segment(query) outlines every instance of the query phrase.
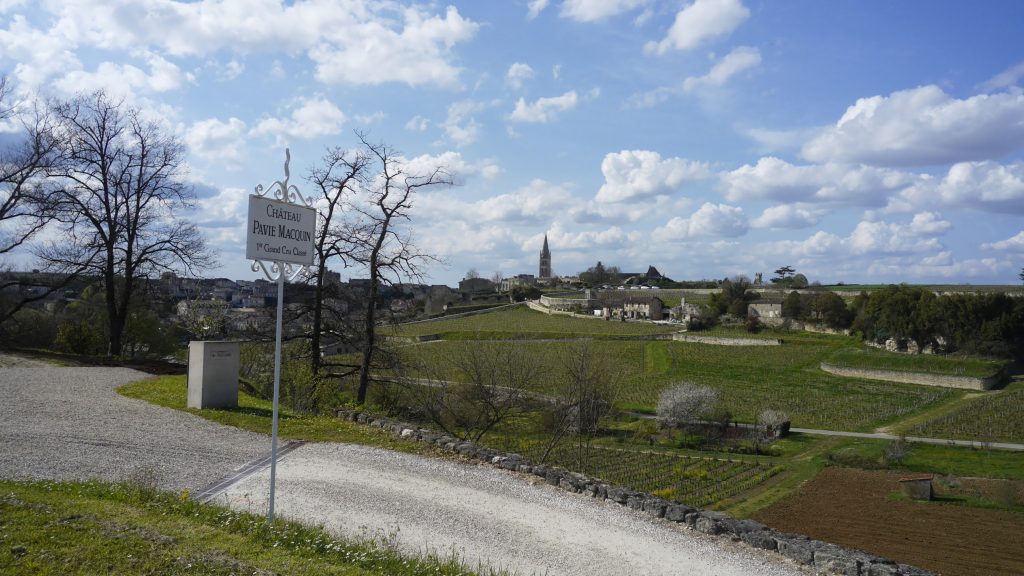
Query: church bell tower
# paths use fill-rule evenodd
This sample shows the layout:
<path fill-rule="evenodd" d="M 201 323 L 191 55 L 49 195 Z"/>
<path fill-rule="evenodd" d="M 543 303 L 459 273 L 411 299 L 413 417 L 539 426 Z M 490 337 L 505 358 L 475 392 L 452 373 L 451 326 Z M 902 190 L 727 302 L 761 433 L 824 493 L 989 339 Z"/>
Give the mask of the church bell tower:
<path fill-rule="evenodd" d="M 539 270 L 538 278 L 552 278 L 551 257 L 546 234 L 545 234 L 543 247 L 540 253 Z"/>

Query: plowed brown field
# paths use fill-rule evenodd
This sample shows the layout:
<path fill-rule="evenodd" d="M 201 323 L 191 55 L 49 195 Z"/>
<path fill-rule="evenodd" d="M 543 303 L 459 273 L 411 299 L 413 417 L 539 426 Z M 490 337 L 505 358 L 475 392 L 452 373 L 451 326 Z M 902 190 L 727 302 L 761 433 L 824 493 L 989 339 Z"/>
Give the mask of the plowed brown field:
<path fill-rule="evenodd" d="M 1024 575 L 1024 513 L 974 508 L 937 502 L 916 502 L 894 499 L 890 496 L 899 490 L 898 473 L 838 468 L 827 468 L 793 495 L 757 514 L 756 519 L 782 531 L 801 533 L 817 539 L 846 545 L 909 564 L 936 571 L 945 576 Z"/>

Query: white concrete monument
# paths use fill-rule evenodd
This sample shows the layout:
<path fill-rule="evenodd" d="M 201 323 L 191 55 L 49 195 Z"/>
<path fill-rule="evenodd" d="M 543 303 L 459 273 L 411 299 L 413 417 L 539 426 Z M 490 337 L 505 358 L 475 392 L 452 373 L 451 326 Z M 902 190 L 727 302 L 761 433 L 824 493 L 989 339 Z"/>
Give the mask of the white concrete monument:
<path fill-rule="evenodd" d="M 189 345 L 187 406 L 191 408 L 203 409 L 212 408 L 235 408 L 238 404 L 239 372 L 239 343 L 222 341 L 191 341 Z"/>

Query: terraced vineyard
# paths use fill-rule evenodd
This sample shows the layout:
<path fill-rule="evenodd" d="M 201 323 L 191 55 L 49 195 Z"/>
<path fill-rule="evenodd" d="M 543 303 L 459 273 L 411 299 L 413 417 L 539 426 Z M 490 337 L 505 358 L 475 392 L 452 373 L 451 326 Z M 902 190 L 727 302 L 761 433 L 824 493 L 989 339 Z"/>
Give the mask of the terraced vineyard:
<path fill-rule="evenodd" d="M 650 493 L 693 506 L 707 507 L 756 487 L 784 469 L 768 460 L 752 460 L 692 457 L 652 452 L 625 450 L 594 446 L 581 449 L 575 444 L 566 443 L 559 446 L 548 458 L 549 463 L 599 478 L 607 482 Z M 535 462 L 539 460 L 543 450 L 539 444 L 520 440 L 516 445 L 506 445 L 501 448 L 514 451 Z"/>
<path fill-rule="evenodd" d="M 569 338 L 591 336 L 630 336 L 664 334 L 678 331 L 679 327 L 633 322 L 617 322 L 547 314 L 520 307 L 475 316 L 401 325 L 394 334 L 400 336 L 418 336 L 434 334 L 443 334 L 466 338 L 486 337 Z"/>
<path fill-rule="evenodd" d="M 828 363 L 841 367 L 929 373 L 958 376 L 985 378 L 994 375 L 1004 366 L 1005 362 L 960 356 L 946 356 L 926 354 L 902 354 L 867 348 L 851 348 L 847 347 L 836 351 L 829 356 Z"/>
<path fill-rule="evenodd" d="M 978 398 L 950 413 L 920 425 L 910 430 L 909 435 L 971 440 L 987 442 L 1024 442 L 1024 387 L 1019 382 L 1016 388 Z"/>
<path fill-rule="evenodd" d="M 666 341 L 596 341 L 592 343 L 600 355 L 613 359 L 612 365 L 623 371 L 617 404 L 630 409 L 653 410 L 661 390 L 669 384 L 684 381 L 711 386 L 721 393 L 722 404 L 740 421 L 753 422 L 764 409 L 780 409 L 789 413 L 794 426 L 857 431 L 869 430 L 898 417 L 952 397 L 955 392 L 948 389 L 837 377 L 821 371 L 818 364 L 835 348 L 836 337 L 828 336 L 789 337 L 782 346 L 757 346 L 737 347 Z M 551 394 L 557 389 L 552 384 L 561 374 L 561 366 L 574 343 L 515 341 L 503 345 L 527 347 L 528 356 L 545 365 L 548 375 L 536 392 Z M 403 349 L 407 353 L 430 365 L 431 371 L 457 381 L 461 376 L 450 369 L 447 360 L 470 342 L 444 341 Z"/>

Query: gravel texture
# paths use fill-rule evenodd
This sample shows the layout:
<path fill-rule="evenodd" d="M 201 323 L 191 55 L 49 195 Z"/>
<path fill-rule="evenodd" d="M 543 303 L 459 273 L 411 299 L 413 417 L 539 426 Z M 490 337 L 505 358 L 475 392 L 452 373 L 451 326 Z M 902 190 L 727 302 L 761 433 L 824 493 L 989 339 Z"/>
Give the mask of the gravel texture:
<path fill-rule="evenodd" d="M 711 537 L 614 505 L 555 489 L 530 478 L 489 467 L 421 457 L 353 445 L 308 443 L 279 461 L 275 507 L 279 515 L 322 525 L 339 533 L 382 539 L 407 551 L 457 552 L 472 565 L 481 562 L 523 574 L 572 575 L 785 575 L 810 573 L 780 557 L 717 537 Z M 269 438 L 206 421 L 195 416 L 119 396 L 115 388 L 148 375 L 124 368 L 64 368 L 0 357 L 0 478 L 124 480 L 138 474 L 152 475 L 163 489 L 201 489 L 269 451 Z M 239 482 L 213 500 L 242 510 L 266 512 L 270 470 L 265 470 Z"/>
<path fill-rule="evenodd" d="M 489 467 L 434 459 L 354 445 L 312 444 L 298 448 L 278 463 L 274 512 L 282 516 L 321 524 L 334 531 L 357 536 L 382 539 L 407 551 L 457 551 L 471 566 L 480 562 L 525 574 L 606 576 L 610 575 L 785 575 L 810 573 L 775 554 L 765 553 L 720 537 L 707 536 L 615 505 L 559 490 L 528 477 Z M 212 500 L 246 511 L 266 512 L 270 476 L 266 470 L 235 485 Z"/>
<path fill-rule="evenodd" d="M 57 367 L 33 361 L 17 361 L 8 356 L 0 358 L 0 465 L 0 477 L 7 478 L 124 480 L 138 475 L 154 479 L 161 488 L 193 491 L 204 487 L 270 450 L 269 437 L 220 425 L 189 414 L 160 407 L 118 395 L 115 390 L 120 385 L 146 378 L 147 374 L 124 368 Z"/>

